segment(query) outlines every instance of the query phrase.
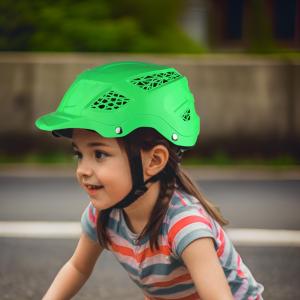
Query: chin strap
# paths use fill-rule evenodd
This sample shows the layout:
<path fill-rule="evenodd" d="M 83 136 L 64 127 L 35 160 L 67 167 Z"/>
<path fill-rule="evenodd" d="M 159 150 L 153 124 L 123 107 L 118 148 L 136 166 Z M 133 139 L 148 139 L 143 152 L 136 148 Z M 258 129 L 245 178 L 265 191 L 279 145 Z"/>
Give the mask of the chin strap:
<path fill-rule="evenodd" d="M 100 224 L 105 227 L 108 221 L 108 217 L 113 208 L 123 208 L 127 207 L 135 201 L 147 191 L 148 189 L 146 185 L 147 183 L 152 182 L 158 181 L 160 179 L 161 173 L 159 173 L 144 181 L 142 161 L 140 152 L 134 155 L 130 155 L 129 161 L 131 173 L 132 183 L 132 189 L 122 200 L 112 207 L 101 211 L 97 220 L 97 228 Z M 100 242 L 102 237 L 102 236 L 97 229 L 98 238 Z"/>
<path fill-rule="evenodd" d="M 139 151 L 129 159 L 132 181 L 132 188 L 128 195 L 124 197 L 121 201 L 116 204 L 113 208 L 124 208 L 130 205 L 131 204 L 146 192 L 148 189 L 146 185 L 147 183 L 152 182 L 158 181 L 160 177 L 160 173 L 157 174 L 149 178 L 148 180 L 144 181 L 143 170 L 141 155 L 140 151 Z"/>

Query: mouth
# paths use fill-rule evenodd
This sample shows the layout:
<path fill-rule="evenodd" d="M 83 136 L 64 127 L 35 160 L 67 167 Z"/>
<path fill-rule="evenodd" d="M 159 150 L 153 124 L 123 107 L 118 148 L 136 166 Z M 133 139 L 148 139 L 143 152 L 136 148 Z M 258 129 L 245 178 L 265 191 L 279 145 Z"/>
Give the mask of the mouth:
<path fill-rule="evenodd" d="M 84 185 L 86 189 L 89 194 L 93 195 L 98 191 L 103 188 L 103 186 L 97 185 L 86 184 Z"/>

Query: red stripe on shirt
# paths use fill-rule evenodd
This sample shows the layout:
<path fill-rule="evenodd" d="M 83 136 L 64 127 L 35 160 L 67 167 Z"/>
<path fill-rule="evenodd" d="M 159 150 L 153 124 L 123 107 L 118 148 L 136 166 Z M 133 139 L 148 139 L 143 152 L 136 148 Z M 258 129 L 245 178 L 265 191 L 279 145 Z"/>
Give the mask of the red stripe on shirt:
<path fill-rule="evenodd" d="M 129 256 L 133 258 L 139 263 L 143 261 L 147 258 L 160 254 L 168 256 L 169 254 L 170 256 L 170 250 L 168 246 L 160 246 L 158 250 L 156 248 L 153 252 L 151 249 L 152 248 L 147 248 L 141 252 L 139 253 L 135 253 L 131 248 L 119 245 L 112 242 L 111 245 L 112 250 L 120 254 L 125 256 Z"/>
<path fill-rule="evenodd" d="M 220 246 L 217 251 L 217 253 L 218 257 L 222 256 L 223 253 L 225 248 L 225 243 L 223 230 L 219 229 L 219 233 L 218 238 L 220 241 Z"/>
<path fill-rule="evenodd" d="M 206 219 L 202 217 L 198 216 L 189 216 L 184 218 L 183 218 L 173 225 L 169 232 L 168 237 L 169 244 L 172 245 L 174 239 L 178 232 L 186 226 L 198 222 L 203 223 L 207 225 L 211 228 L 211 226 L 210 222 Z"/>
<path fill-rule="evenodd" d="M 92 223 L 93 224 L 95 225 L 97 220 L 97 214 L 94 214 L 93 212 L 93 208 L 90 206 L 88 211 L 89 215 L 89 219 Z"/>
<path fill-rule="evenodd" d="M 194 293 L 190 295 L 185 297 L 175 298 L 168 298 L 168 300 L 199 300 L 200 298 L 198 294 L 199 293 Z M 165 298 L 155 297 L 153 297 L 149 299 L 153 300 L 165 300 Z"/>
<path fill-rule="evenodd" d="M 164 287 L 173 286 L 171 285 L 176 284 L 181 283 L 186 281 L 191 280 L 191 278 L 190 274 L 185 274 L 180 276 L 179 276 L 171 280 L 167 281 L 160 282 L 156 282 L 152 283 L 155 287 Z"/>
<path fill-rule="evenodd" d="M 183 195 L 182 195 L 178 190 L 177 193 L 181 202 L 183 206 L 187 206 L 187 204 L 184 199 Z"/>
<path fill-rule="evenodd" d="M 244 278 L 245 276 L 244 272 L 241 270 L 241 259 L 240 255 L 238 255 L 237 264 L 237 272 L 238 276 Z"/>
<path fill-rule="evenodd" d="M 134 253 L 133 250 L 127 247 L 118 245 L 112 242 L 111 243 L 110 247 L 111 245 L 112 250 L 123 255 L 128 256 L 134 257 Z"/>
<path fill-rule="evenodd" d="M 137 254 L 135 258 L 139 263 L 143 261 L 147 258 L 152 257 L 156 255 L 164 255 L 169 256 L 170 254 L 170 248 L 167 246 L 160 246 L 159 249 L 157 249 L 151 250 L 151 248 L 147 248 L 141 252 Z"/>

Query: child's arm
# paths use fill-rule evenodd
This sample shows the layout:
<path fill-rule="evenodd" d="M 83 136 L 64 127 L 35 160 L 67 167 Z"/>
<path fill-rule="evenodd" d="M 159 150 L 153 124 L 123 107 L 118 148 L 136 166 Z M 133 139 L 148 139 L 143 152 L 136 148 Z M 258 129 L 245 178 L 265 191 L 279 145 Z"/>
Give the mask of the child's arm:
<path fill-rule="evenodd" d="M 182 258 L 184 262 L 190 273 L 199 295 L 203 300 L 234 300 L 225 276 L 224 272 L 221 266 L 214 247 L 213 242 L 211 238 L 201 238 L 193 242 L 185 248 L 182 254 Z"/>
<path fill-rule="evenodd" d="M 103 250 L 99 244 L 91 240 L 86 234 L 82 233 L 79 241 L 75 251 L 73 255 L 68 261 L 61 269 L 57 275 L 43 299 L 44 300 L 64 300 L 69 299 L 77 293 L 89 277 L 98 258 L 102 251 Z"/>

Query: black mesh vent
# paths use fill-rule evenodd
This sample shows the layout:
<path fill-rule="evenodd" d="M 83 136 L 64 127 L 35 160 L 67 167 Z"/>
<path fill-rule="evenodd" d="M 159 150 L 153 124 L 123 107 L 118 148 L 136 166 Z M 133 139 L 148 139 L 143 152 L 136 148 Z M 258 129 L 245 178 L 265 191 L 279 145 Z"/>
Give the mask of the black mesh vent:
<path fill-rule="evenodd" d="M 151 90 L 157 88 L 166 84 L 180 77 L 182 77 L 179 73 L 171 71 L 167 72 L 162 72 L 135 78 L 130 82 L 134 84 L 145 90 Z"/>
<path fill-rule="evenodd" d="M 91 105 L 91 108 L 96 109 L 105 110 L 109 111 L 110 110 L 115 110 L 120 108 L 128 103 L 129 99 L 122 95 L 118 93 L 113 91 L 110 91 L 96 101 Z"/>
<path fill-rule="evenodd" d="M 187 109 L 182 116 L 182 119 L 185 121 L 190 121 L 191 117 L 191 114 L 190 109 Z"/>

